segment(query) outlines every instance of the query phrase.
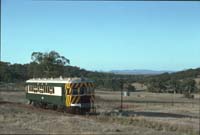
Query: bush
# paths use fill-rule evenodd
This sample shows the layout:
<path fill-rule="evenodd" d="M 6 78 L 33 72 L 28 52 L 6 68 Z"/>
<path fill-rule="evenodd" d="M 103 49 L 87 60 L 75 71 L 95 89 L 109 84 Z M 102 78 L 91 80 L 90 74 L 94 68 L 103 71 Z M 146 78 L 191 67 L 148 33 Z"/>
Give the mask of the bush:
<path fill-rule="evenodd" d="M 194 95 L 191 94 L 187 92 L 188 93 L 184 93 L 184 97 L 189 98 L 190 98 L 194 99 Z"/>
<path fill-rule="evenodd" d="M 133 92 L 137 90 L 136 89 L 133 85 L 129 84 L 127 88 L 127 89 L 129 92 Z"/>

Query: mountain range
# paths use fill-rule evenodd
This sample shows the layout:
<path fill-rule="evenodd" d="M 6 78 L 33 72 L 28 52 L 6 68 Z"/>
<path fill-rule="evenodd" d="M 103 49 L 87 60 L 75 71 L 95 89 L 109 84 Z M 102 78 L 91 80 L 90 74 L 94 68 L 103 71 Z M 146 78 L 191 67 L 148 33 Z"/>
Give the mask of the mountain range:
<path fill-rule="evenodd" d="M 156 75 L 164 73 L 168 72 L 166 73 L 172 73 L 176 71 L 167 71 L 163 70 L 159 71 L 153 70 L 140 69 L 137 69 L 133 70 L 114 70 L 108 71 L 115 74 L 123 74 L 128 75 L 126 74 L 137 75 Z"/>

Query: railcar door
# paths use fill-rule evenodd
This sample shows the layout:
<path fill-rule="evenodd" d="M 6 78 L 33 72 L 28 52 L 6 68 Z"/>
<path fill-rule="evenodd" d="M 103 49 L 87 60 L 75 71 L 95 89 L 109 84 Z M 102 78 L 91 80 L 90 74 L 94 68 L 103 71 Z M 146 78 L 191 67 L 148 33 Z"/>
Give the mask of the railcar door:
<path fill-rule="evenodd" d="M 66 106 L 69 107 L 71 106 L 72 90 L 73 89 L 69 86 L 71 85 L 67 83 L 65 87 L 66 93 L 65 98 L 66 96 Z"/>

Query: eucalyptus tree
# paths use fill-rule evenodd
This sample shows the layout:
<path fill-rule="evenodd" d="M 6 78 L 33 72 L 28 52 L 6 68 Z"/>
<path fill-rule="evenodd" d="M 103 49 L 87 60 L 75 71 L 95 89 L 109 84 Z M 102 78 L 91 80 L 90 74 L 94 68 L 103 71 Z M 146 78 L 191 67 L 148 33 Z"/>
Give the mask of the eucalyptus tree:
<path fill-rule="evenodd" d="M 57 77 L 63 75 L 64 69 L 66 64 L 70 64 L 70 60 L 66 58 L 65 57 L 60 55 L 58 52 L 54 51 L 49 51 L 51 52 L 44 52 L 46 53 L 38 52 L 33 52 L 31 56 L 32 62 L 30 64 L 29 70 L 34 70 L 29 72 L 31 73 L 31 74 L 36 77 Z"/>

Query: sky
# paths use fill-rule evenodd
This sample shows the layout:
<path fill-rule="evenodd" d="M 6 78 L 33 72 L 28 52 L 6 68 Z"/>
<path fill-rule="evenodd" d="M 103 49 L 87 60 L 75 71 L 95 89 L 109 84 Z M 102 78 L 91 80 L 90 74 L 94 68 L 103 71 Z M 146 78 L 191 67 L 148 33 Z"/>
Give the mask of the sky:
<path fill-rule="evenodd" d="M 64 56 L 70 60 L 70 65 L 75 66 L 89 70 L 104 71 L 114 70 L 137 69 L 164 70 L 171 70 L 175 71 L 200 67 L 200 2 L 190 2 L 186 1 L 181 2 L 157 1 L 151 2 L 145 1 L 141 2 L 135 1 L 52 1 L 26 0 L 2 0 L 1 29 L 1 59 L 8 62 L 25 64 L 31 62 L 31 56 L 32 52 L 48 52 L 52 50 L 57 51 L 60 55 Z"/>

